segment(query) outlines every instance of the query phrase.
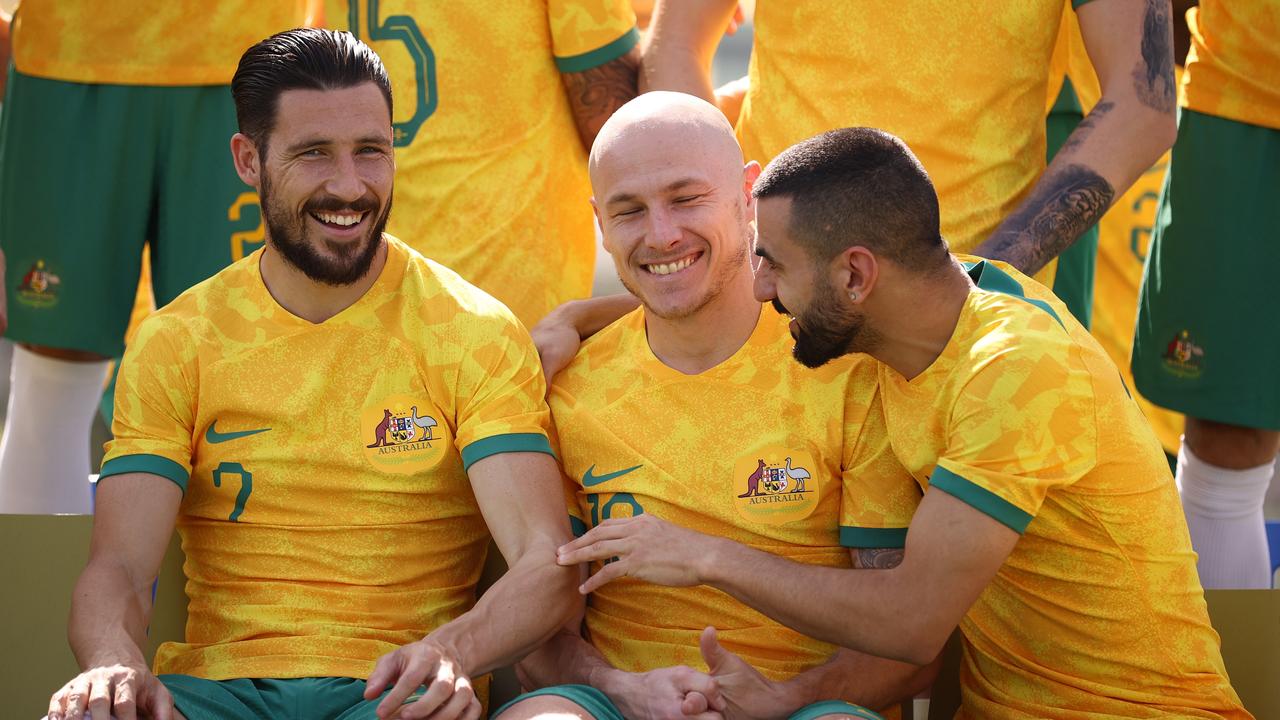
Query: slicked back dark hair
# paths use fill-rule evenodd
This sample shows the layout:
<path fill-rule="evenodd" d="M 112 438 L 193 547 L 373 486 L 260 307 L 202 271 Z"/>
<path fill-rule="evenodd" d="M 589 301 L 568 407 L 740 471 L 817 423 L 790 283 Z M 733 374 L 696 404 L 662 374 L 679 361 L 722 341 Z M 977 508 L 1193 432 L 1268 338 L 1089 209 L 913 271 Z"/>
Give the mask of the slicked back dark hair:
<path fill-rule="evenodd" d="M 874 128 L 857 127 L 830 131 L 801 142 L 782 152 L 770 163 L 755 183 L 753 193 L 756 198 L 785 197 L 792 199 L 789 232 L 818 261 L 827 261 L 851 246 L 862 246 L 907 268 L 924 271 L 940 268 L 948 259 L 947 246 L 940 234 L 939 209 L 936 192 L 923 166 L 899 138 Z"/>
<path fill-rule="evenodd" d="M 263 151 L 274 125 L 280 95 L 287 90 L 300 89 L 329 90 L 349 88 L 368 82 L 374 82 L 383 94 L 390 114 L 392 110 L 392 97 L 389 77 L 381 60 L 369 46 L 347 32 L 308 28 L 299 28 L 278 33 L 254 45 L 242 55 L 231 85 L 240 132 L 247 136 Z"/>

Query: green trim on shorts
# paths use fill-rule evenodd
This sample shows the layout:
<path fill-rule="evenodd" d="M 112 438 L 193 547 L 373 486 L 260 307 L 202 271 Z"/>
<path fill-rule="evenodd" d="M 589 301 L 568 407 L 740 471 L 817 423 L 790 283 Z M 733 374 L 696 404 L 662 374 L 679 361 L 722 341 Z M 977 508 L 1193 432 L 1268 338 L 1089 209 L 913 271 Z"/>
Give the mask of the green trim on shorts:
<path fill-rule="evenodd" d="M 582 72 L 598 67 L 623 56 L 638 44 L 641 36 L 636 28 L 632 28 L 615 40 L 597 49 L 576 55 L 565 57 L 555 57 L 555 63 L 560 73 L 573 73 Z"/>
<path fill-rule="evenodd" d="M 539 452 L 556 457 L 545 435 L 538 433 L 508 433 L 488 437 L 473 442 L 462 449 L 461 456 L 464 466 L 464 471 L 476 462 L 493 455 L 514 452 Z"/>
<path fill-rule="evenodd" d="M 1033 516 L 992 492 L 975 484 L 971 481 L 948 470 L 944 467 L 937 465 L 930 479 L 930 485 L 964 502 L 1022 535 Z"/>
<path fill-rule="evenodd" d="M 790 716 L 788 720 L 813 720 L 828 715 L 841 714 L 869 720 L 884 720 L 883 716 L 866 708 L 843 701 L 833 700 L 818 702 L 805 707 Z"/>
<path fill-rule="evenodd" d="M 523 694 L 505 704 L 490 716 L 496 720 L 507 710 L 517 703 L 530 698 L 544 696 L 554 696 L 566 699 L 576 704 L 597 720 L 626 720 L 618 708 L 602 691 L 589 686 L 577 684 L 565 684 L 541 689 Z"/>
<path fill-rule="evenodd" d="M 841 546 L 849 548 L 904 548 L 908 528 L 878 528 L 839 526 L 839 542 Z"/>
<path fill-rule="evenodd" d="M 263 718 L 332 718 L 336 720 L 376 720 L 376 708 L 383 695 L 373 700 L 363 699 L 366 682 L 362 679 L 339 677 L 320 677 L 277 679 L 263 678 L 214 681 L 185 675 L 163 674 L 158 676 L 174 698 L 176 708 L 190 720 L 259 720 Z"/>
<path fill-rule="evenodd" d="M 147 473 L 160 476 L 173 482 L 185 493 L 189 478 L 189 473 L 182 465 L 166 457 L 150 454 L 134 454 L 116 457 L 104 463 L 100 471 L 99 482 L 110 476 L 138 472 Z"/>

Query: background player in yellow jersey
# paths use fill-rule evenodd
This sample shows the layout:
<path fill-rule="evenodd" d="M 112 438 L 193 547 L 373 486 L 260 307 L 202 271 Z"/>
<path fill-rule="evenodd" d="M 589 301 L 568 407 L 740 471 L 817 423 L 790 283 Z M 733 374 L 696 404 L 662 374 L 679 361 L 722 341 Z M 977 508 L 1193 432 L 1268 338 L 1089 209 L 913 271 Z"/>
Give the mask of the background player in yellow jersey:
<path fill-rule="evenodd" d="M 87 705 L 95 716 L 175 718 L 174 707 L 189 720 L 277 717 L 339 718 L 479 718 L 482 709 L 470 681 L 536 647 L 580 608 L 572 591 L 575 573 L 555 567 L 554 548 L 570 537 L 547 433 L 549 421 L 537 356 L 525 332 L 501 304 L 382 232 L 391 206 L 394 166 L 390 83 L 375 53 L 346 33 L 296 29 L 266 39 L 245 53 L 233 82 L 239 128 L 231 144 L 236 171 L 262 195 L 267 246 L 203 282 L 145 321 L 122 366 L 114 428 L 98 491 L 91 558 L 76 587 L 69 636 L 83 671 L 51 699 L 52 718 L 79 718 Z M 186 640 L 159 648 L 153 674 L 141 662 L 151 585 L 176 520 L 184 545 L 190 602 Z M 487 524 L 512 569 L 475 604 L 474 590 L 488 538 Z"/>
<path fill-rule="evenodd" d="M 757 181 L 757 298 L 778 300 L 792 312 L 796 359 L 812 368 L 853 352 L 878 360 L 881 399 L 893 451 L 925 493 L 908 529 L 903 562 L 879 572 L 813 567 L 710 537 L 712 550 L 692 557 L 671 552 L 689 541 L 678 536 L 656 542 L 636 520 L 608 521 L 562 550 L 562 563 L 618 556 L 584 584 L 588 592 L 624 575 L 666 584 L 710 584 L 805 632 L 865 652 L 919 662 L 933 658 L 958 624 L 962 639 L 962 712 L 963 718 L 1190 717 L 1250 718 L 1230 686 L 1207 614 L 1174 485 L 1158 444 L 1104 352 L 1049 291 L 1006 265 L 951 256 L 939 232 L 937 196 L 922 166 L 899 139 L 877 130 L 856 128 L 821 134 L 782 153 Z"/>
<path fill-rule="evenodd" d="M 236 128 L 228 85 L 240 52 L 270 33 L 307 23 L 309 0 L 230 0 L 213 3 L 177 3 L 166 0 L 144 0 L 106 5 L 90 0 L 22 0 L 12 24 L 12 67 L 0 127 L 0 244 L 7 260 L 8 335 L 16 344 L 8 419 L 0 445 L 0 512 L 89 512 L 89 432 L 110 358 L 119 358 L 134 298 L 143 246 L 149 241 L 156 301 L 162 305 L 255 247 L 260 241 L 255 198 L 226 162 L 226 139 Z"/>
<path fill-rule="evenodd" d="M 560 455 L 570 482 L 570 510 L 581 532 L 608 519 L 643 514 L 805 562 L 836 567 L 876 567 L 897 550 L 920 494 L 889 452 L 878 410 L 874 364 L 866 360 L 837 363 L 815 373 L 791 362 L 787 319 L 753 299 L 750 259 L 753 181 L 760 166 L 746 163 L 723 114 L 702 100 L 678 93 L 649 93 L 621 108 L 605 125 L 593 149 L 590 168 L 596 212 L 621 279 L 645 305 L 592 337 L 553 385 L 550 396 Z M 848 701 L 879 708 L 891 707 L 930 681 L 931 671 L 847 651 L 802 635 L 710 588 L 670 589 L 634 580 L 611 585 L 592 595 L 582 632 L 576 626 L 524 663 L 532 686 L 556 685 L 515 703 L 498 717 L 509 720 L 550 712 L 584 713 L 601 720 L 695 717 L 866 717 Z M 688 557 L 704 549 L 695 544 L 683 548 Z M 885 485 L 898 493 L 876 497 Z"/>
<path fill-rule="evenodd" d="M 746 157 L 763 163 L 794 142 L 828 129 L 858 125 L 884 128 L 906 139 L 935 176 L 942 202 L 942 234 L 957 250 L 1003 259 L 1052 285 L 1052 261 L 1103 214 L 1115 195 L 1123 192 L 1174 140 L 1174 99 L 1167 0 L 1098 0 L 1076 4 L 1087 46 L 1103 80 L 1104 98 L 1046 170 L 1043 96 L 1062 11 L 1062 0 L 1005 3 L 995 12 L 983 2 L 866 3 L 760 0 L 756 3 L 749 87 L 736 124 Z M 641 88 L 680 90 L 713 100 L 708 67 L 721 32 L 736 3 L 732 0 L 666 0 L 658 3 L 644 55 Z"/>
<path fill-rule="evenodd" d="M 325 26 L 349 30 L 370 44 L 385 59 L 400 105 L 395 119 L 398 171 L 402 181 L 395 201 L 400 209 L 388 227 L 422 253 L 450 267 L 506 304 L 529 327 L 556 305 L 591 294 L 596 242 L 587 200 L 586 153 L 596 132 L 612 111 L 635 96 L 639 55 L 635 16 L 626 0 L 520 0 L 495 6 L 450 0 L 325 0 Z"/>
<path fill-rule="evenodd" d="M 1204 0 L 1187 15 L 1192 39 L 1183 77 L 1179 136 L 1160 204 L 1139 305 L 1132 368 L 1137 387 L 1149 400 L 1188 416 L 1176 470 L 1202 580 L 1207 587 L 1268 588 L 1272 580 L 1262 510 L 1280 447 L 1280 375 L 1277 371 L 1273 267 L 1280 262 L 1280 202 L 1280 2 L 1272 0 L 1238 3 Z"/>

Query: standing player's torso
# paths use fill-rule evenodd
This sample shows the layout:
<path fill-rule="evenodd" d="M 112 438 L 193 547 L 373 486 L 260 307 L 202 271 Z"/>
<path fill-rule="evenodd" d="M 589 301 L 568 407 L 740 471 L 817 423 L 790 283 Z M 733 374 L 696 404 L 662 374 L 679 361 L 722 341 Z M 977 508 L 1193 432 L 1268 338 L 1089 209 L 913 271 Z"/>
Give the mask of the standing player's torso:
<path fill-rule="evenodd" d="M 396 207 L 388 227 L 396 235 L 412 239 L 415 249 L 453 269 L 506 304 L 529 326 L 561 301 L 590 294 L 594 246 L 585 155 L 556 62 L 551 14 L 546 0 L 523 0 L 495 5 L 450 0 L 326 0 L 326 26 L 350 30 L 380 54 L 391 77 L 394 95 L 397 174 Z M 630 26 L 615 29 L 611 13 L 602 11 L 601 45 L 622 35 Z"/>
<path fill-rule="evenodd" d="M 1228 2 L 1224 0 L 1204 0 L 1187 13 L 1192 42 L 1183 79 L 1184 106 L 1195 111 L 1231 120 L 1280 130 L 1280 0 L 1251 0 L 1244 2 Z"/>
<path fill-rule="evenodd" d="M 195 85 L 228 84 L 244 50 L 273 33 L 308 24 L 318 0 L 223 0 L 193 3 L 156 0 L 104 3 L 93 0 L 22 0 L 15 17 L 12 40 L 14 65 L 20 73 L 70 82 L 142 85 Z"/>
<path fill-rule="evenodd" d="M 904 139 L 928 171 L 940 196 L 943 234 L 957 251 L 968 251 L 982 241 L 1025 195 L 1044 167 L 1044 107 L 1048 66 L 1063 6 L 1061 0 L 1040 0 L 992 5 L 967 1 L 957 3 L 793 2 L 762 0 L 757 4 L 749 89 L 738 126 L 746 156 L 764 163 L 791 144 L 824 131 L 846 126 L 869 126 L 886 130 Z"/>
<path fill-rule="evenodd" d="M 570 502 L 588 528 L 610 518 L 649 513 L 678 525 L 809 563 L 848 567 L 850 553 L 839 544 L 844 422 L 861 423 L 861 417 L 845 418 L 845 391 L 862 392 L 869 402 L 874 392 L 874 370 L 852 371 L 847 360 L 813 372 L 792 360 L 786 321 L 766 307 L 751 338 L 733 357 L 700 375 L 685 375 L 662 364 L 648 348 L 642 310 L 631 314 L 593 338 L 553 386 L 550 402 L 560 442 L 562 460 L 574 495 Z M 674 664 L 702 666 L 697 637 L 706 625 L 716 625 L 722 642 L 772 678 L 787 677 L 825 660 L 835 648 L 789 630 L 717 590 L 704 587 L 672 589 L 623 578 L 597 591 L 589 600 L 588 625 L 592 641 L 615 666 L 636 672 Z M 866 383 L 861 389 L 850 385 L 854 376 Z"/>
<path fill-rule="evenodd" d="M 311 324 L 276 306 L 260 280 L 257 253 L 215 278 L 220 283 L 182 297 L 166 313 L 185 317 L 194 340 L 196 376 L 185 380 L 195 388 L 193 462 L 179 524 L 183 538 L 191 604 L 185 644 L 163 648 L 156 663 L 170 672 L 192 672 L 208 677 L 327 675 L 363 676 L 371 659 L 457 616 L 471 605 L 487 534 L 456 447 L 455 361 L 468 342 L 447 319 L 459 312 L 442 291 L 439 277 L 394 245 L 382 275 L 362 300 L 322 324 Z"/>
<path fill-rule="evenodd" d="M 1202 710 L 1239 707 L 1226 681 L 1214 631 L 1210 628 L 1176 491 L 1157 443 L 1103 351 L 1050 293 L 1023 276 L 985 262 L 971 269 L 976 283 L 948 347 L 924 373 L 909 381 L 885 367 L 880 374 L 886 417 L 895 454 L 925 488 L 941 475 L 982 473 L 972 486 L 946 490 L 976 507 L 984 505 L 983 493 L 1002 499 L 984 512 L 1009 526 L 1026 523 L 1013 552 L 961 622 L 966 647 L 962 674 L 966 717 L 1057 717 L 1050 708 L 1127 716 L 1140 704 L 1163 716 L 1218 717 Z"/>

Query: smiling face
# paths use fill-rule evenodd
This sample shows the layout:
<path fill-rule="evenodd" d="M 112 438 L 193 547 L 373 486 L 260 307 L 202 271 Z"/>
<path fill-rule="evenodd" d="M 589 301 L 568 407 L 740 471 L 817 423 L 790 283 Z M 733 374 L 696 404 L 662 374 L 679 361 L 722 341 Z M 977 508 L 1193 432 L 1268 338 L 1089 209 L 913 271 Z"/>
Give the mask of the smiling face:
<path fill-rule="evenodd" d="M 390 212 L 394 171 L 391 122 L 386 100 L 377 85 L 371 82 L 332 90 L 293 89 L 282 93 L 279 98 L 274 127 L 260 157 L 259 193 L 269 243 L 291 264 L 313 280 L 335 286 L 348 285 L 365 276 L 383 241 L 381 236 Z"/>
<path fill-rule="evenodd" d="M 592 159 L 593 206 L 602 229 L 605 249 L 612 255 L 621 282 L 656 316 L 671 319 L 692 316 L 720 296 L 732 282 L 749 280 L 750 213 L 753 204 L 748 188 L 759 168 L 753 163 L 744 170 L 740 152 L 723 117 L 703 118 L 704 108 L 679 100 L 664 104 L 655 101 L 641 117 L 624 118 L 603 130 Z M 645 109 L 629 109 L 632 116 Z"/>

